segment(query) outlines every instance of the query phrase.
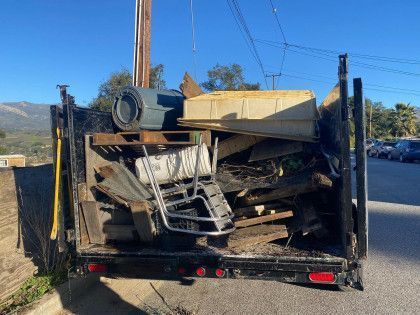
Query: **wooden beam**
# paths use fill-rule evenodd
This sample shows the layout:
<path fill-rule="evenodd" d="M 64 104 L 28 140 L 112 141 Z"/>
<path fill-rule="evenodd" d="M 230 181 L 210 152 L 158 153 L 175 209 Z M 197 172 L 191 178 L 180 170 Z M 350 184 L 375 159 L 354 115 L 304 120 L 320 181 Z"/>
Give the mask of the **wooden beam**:
<path fill-rule="evenodd" d="M 254 218 L 236 221 L 235 222 L 235 226 L 238 228 L 251 226 L 263 223 L 291 217 L 293 216 L 293 212 L 291 211 L 286 211 L 284 212 L 283 212 L 267 215 L 262 216 Z"/>
<path fill-rule="evenodd" d="M 250 227 L 236 230 L 230 234 L 228 242 L 228 247 L 231 249 L 239 249 L 245 247 L 263 243 L 267 243 L 274 240 L 282 238 L 288 238 L 288 233 L 286 227 L 283 225 L 258 225 L 256 226 Z"/>
<path fill-rule="evenodd" d="M 130 203 L 130 209 L 132 214 L 135 227 L 139 235 L 140 241 L 149 243 L 153 241 L 156 234 L 156 230 L 151 216 L 153 210 L 149 202 L 145 201 L 139 201 Z"/>

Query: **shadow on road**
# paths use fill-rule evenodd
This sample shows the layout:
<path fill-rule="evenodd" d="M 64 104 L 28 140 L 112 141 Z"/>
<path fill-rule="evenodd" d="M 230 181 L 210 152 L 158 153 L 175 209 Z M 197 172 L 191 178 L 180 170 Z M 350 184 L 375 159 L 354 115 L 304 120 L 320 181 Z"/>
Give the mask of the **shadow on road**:
<path fill-rule="evenodd" d="M 417 214 L 410 212 L 406 214 L 388 211 L 390 209 L 380 209 L 380 203 L 378 209 L 373 209 L 369 213 L 369 235 L 371 236 L 369 239 L 369 250 L 379 252 L 397 261 L 408 260 L 416 262 L 420 262 L 420 210 Z"/>

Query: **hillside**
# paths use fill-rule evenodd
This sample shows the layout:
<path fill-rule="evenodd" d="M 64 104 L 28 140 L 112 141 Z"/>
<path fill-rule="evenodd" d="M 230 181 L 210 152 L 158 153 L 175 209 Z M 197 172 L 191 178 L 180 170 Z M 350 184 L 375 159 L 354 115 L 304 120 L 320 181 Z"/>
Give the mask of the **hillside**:
<path fill-rule="evenodd" d="M 46 104 L 36 104 L 23 101 L 24 102 L 0 102 L 0 129 L 19 131 L 47 131 L 50 129 L 49 114 L 49 106 Z"/>

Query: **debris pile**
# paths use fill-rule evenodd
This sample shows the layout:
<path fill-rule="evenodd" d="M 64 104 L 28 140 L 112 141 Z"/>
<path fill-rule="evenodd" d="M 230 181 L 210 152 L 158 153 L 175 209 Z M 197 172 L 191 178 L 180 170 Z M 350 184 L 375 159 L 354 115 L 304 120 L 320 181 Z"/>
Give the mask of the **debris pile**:
<path fill-rule="evenodd" d="M 224 247 L 236 249 L 290 237 L 297 233 L 322 236 L 326 227 L 322 218 L 322 210 L 328 196 L 325 192 L 334 188 L 334 178 L 330 176 L 331 164 L 326 158 L 318 141 L 317 121 L 319 117 L 313 93 L 309 91 L 257 91 L 237 92 L 223 91 L 204 94 L 188 75 L 183 82 L 182 88 L 189 98 L 184 100 L 182 117 L 178 117 L 179 125 L 188 128 L 181 130 L 164 130 L 160 131 L 138 130 L 139 121 L 136 115 L 147 108 L 157 109 L 164 103 L 153 105 L 160 100 L 158 91 L 145 90 L 147 103 L 143 104 L 143 109 L 135 107 L 142 99 L 143 90 L 137 87 L 133 93 L 138 102 L 130 103 L 122 96 L 118 98 L 113 116 L 118 127 L 124 122 L 124 131 L 113 134 L 95 134 L 86 138 L 86 192 L 88 196 L 82 207 L 90 241 L 103 243 L 109 240 L 136 239 L 144 243 L 154 242 L 164 235 L 166 239 L 193 239 L 207 235 L 210 240 L 219 239 Z M 99 202 L 107 204 L 113 209 L 105 218 L 98 219 Z M 169 92 L 165 92 L 165 99 L 173 104 L 179 101 L 179 94 L 174 95 L 173 101 Z M 163 120 L 160 116 L 153 125 L 153 130 L 164 125 Z M 111 230 L 115 233 L 113 237 L 99 235 Z M 118 236 L 117 229 L 110 226 L 119 226 L 122 234 L 131 236 Z M 142 117 L 143 128 L 149 123 Z"/>

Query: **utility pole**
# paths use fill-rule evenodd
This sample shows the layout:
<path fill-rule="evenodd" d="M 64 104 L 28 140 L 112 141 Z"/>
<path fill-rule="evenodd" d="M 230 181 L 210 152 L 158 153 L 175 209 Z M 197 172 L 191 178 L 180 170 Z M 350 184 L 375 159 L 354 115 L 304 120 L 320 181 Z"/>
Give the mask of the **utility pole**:
<path fill-rule="evenodd" d="M 272 77 L 272 90 L 275 90 L 275 77 L 280 77 L 281 75 L 281 73 L 277 73 L 279 74 L 275 74 L 265 75 L 265 77 Z"/>
<path fill-rule="evenodd" d="M 133 67 L 133 85 L 141 87 L 149 87 L 150 65 L 150 53 L 151 31 L 151 0 L 136 0 L 135 32 L 134 58 Z"/>

